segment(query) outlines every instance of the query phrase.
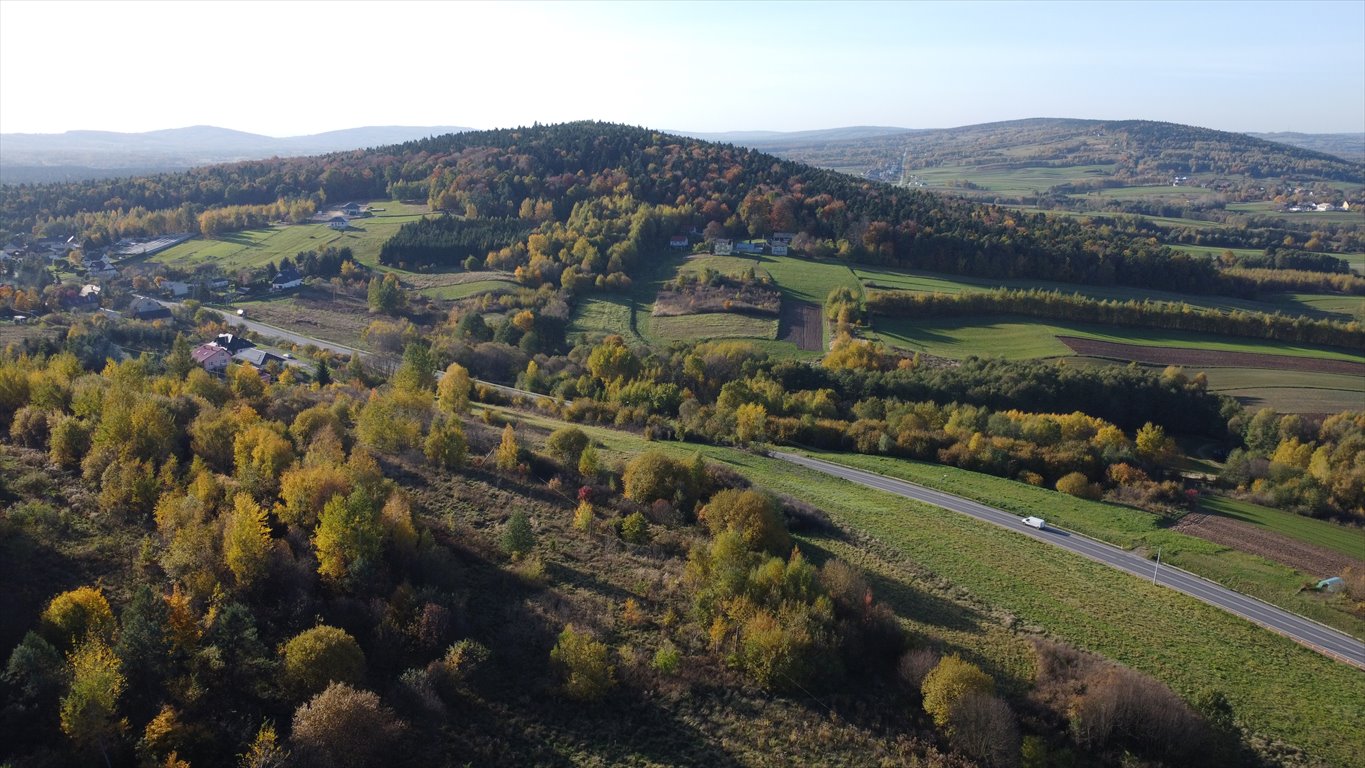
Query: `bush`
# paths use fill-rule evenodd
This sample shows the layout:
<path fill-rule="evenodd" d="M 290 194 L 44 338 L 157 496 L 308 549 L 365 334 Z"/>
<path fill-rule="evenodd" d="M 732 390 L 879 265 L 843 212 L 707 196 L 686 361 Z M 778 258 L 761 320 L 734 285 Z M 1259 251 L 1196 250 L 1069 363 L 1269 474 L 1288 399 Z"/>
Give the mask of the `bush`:
<path fill-rule="evenodd" d="M 949 723 L 953 743 L 966 754 L 986 765 L 1006 768 L 1018 765 L 1021 745 L 1019 730 L 1013 713 L 1005 702 L 998 697 L 975 691 L 963 695 L 951 709 Z"/>
<path fill-rule="evenodd" d="M 522 511 L 517 511 L 509 519 L 505 526 L 502 538 L 503 549 L 511 556 L 520 556 L 529 552 L 534 545 L 534 536 L 527 514 Z"/>
<path fill-rule="evenodd" d="M 655 670 L 663 674 L 671 674 L 676 671 L 680 663 L 680 655 L 678 649 L 671 641 L 665 640 L 654 655 L 651 665 Z"/>
<path fill-rule="evenodd" d="M 588 445 L 590 441 L 586 433 L 574 426 L 564 426 L 551 433 L 547 439 L 546 446 L 547 450 L 564 465 L 574 467 L 578 464 L 583 451 Z"/>
<path fill-rule="evenodd" d="M 648 504 L 660 499 L 673 501 L 680 492 L 686 498 L 689 475 L 686 466 L 659 451 L 650 450 L 638 455 L 627 464 L 623 477 L 623 491 L 627 498 L 642 504 Z"/>
<path fill-rule="evenodd" d="M 615 684 L 615 670 L 608 662 L 608 649 L 606 645 L 593 639 L 587 632 L 580 633 L 570 624 L 565 627 L 551 653 L 551 659 L 562 666 L 566 675 L 564 691 L 571 698 L 583 701 L 595 701 L 601 699 Z"/>
<path fill-rule="evenodd" d="M 702 510 L 699 516 L 714 536 L 726 530 L 738 532 L 748 548 L 778 554 L 787 552 L 791 546 L 791 540 L 780 519 L 776 502 L 769 495 L 753 490 L 726 489 L 716 493 Z"/>
<path fill-rule="evenodd" d="M 624 518 L 621 524 L 621 535 L 624 540 L 632 544 L 644 544 L 648 542 L 649 538 L 648 524 L 643 514 L 637 511 Z"/>
<path fill-rule="evenodd" d="M 1091 483 L 1083 473 L 1077 472 L 1071 472 L 1058 480 L 1055 486 L 1058 491 L 1080 498 L 1095 500 L 1100 498 L 1103 489 L 1097 484 Z"/>
<path fill-rule="evenodd" d="M 354 638 L 342 629 L 323 625 L 305 631 L 288 641 L 282 648 L 284 681 L 296 692 L 306 695 L 320 691 L 331 683 L 359 683 L 363 679 L 365 664 L 364 655 Z"/>
<path fill-rule="evenodd" d="M 343 683 L 332 683 L 323 691 L 295 711 L 291 739 L 304 765 L 344 768 L 361 768 L 394 762 L 390 751 L 396 744 L 404 726 L 387 708 L 382 706 L 378 697 L 371 692 L 355 689 Z"/>
<path fill-rule="evenodd" d="M 969 693 L 993 695 L 995 687 L 993 679 L 977 666 L 954 654 L 943 658 L 925 678 L 921 688 L 924 708 L 940 728 L 949 728 L 954 706 Z"/>

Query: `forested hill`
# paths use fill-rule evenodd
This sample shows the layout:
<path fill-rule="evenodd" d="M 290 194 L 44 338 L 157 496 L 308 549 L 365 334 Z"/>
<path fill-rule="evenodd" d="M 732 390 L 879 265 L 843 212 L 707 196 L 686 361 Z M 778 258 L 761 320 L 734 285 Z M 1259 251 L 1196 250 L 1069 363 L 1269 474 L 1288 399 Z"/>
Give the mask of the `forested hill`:
<path fill-rule="evenodd" d="M 551 281 L 573 266 L 590 277 L 630 271 L 634 250 L 692 226 L 715 236 L 746 237 L 797 232 L 796 250 L 805 254 L 995 277 L 1038 277 L 1077 282 L 1213 290 L 1220 279 L 1209 261 L 1190 258 L 1157 244 L 1066 219 L 1050 219 L 854 178 L 735 146 L 710 143 L 628 126 L 582 122 L 559 125 L 454 134 L 372 150 L 215 166 L 153 177 L 0 188 L 0 229 L 109 239 L 156 218 L 132 209 L 179 211 L 180 218 L 206 208 L 310 198 L 317 202 L 392 197 L 427 200 L 435 208 L 474 218 L 520 218 L 544 228 L 576 220 L 575 230 L 594 237 L 593 246 L 604 258 L 548 254 L 559 262 L 536 269 Z M 631 242 L 610 235 L 593 221 L 623 219 Z M 524 249 L 503 266 L 534 266 Z"/>
<path fill-rule="evenodd" d="M 1365 176 L 1361 164 L 1330 154 L 1241 134 L 1172 123 L 1136 120 L 1114 121 L 1037 118 L 876 137 L 814 143 L 805 140 L 765 141 L 762 148 L 784 157 L 827 167 L 845 167 L 850 157 L 870 170 L 878 163 L 903 163 L 906 170 L 953 165 L 1043 166 L 1108 165 L 1117 178 L 1208 173 L 1256 178 L 1282 178 L 1360 183 Z"/>

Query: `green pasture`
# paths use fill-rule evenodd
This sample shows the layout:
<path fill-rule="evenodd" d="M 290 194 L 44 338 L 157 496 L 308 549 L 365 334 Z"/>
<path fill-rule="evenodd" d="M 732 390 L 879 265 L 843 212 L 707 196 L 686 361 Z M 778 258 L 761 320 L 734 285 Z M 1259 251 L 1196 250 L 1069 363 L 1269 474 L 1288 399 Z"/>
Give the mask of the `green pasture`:
<path fill-rule="evenodd" d="M 760 276 L 768 272 L 759 263 L 756 258 L 740 256 L 699 255 L 690 257 L 679 266 L 678 273 L 699 273 L 708 268 L 728 276 L 739 276 L 751 268 Z"/>
<path fill-rule="evenodd" d="M 308 250 L 319 251 L 327 247 L 350 247 L 358 262 L 376 268 L 380 249 L 403 223 L 416 220 L 425 215 L 425 207 L 396 202 L 377 202 L 373 204 L 374 216 L 353 219 L 349 229 L 340 232 L 323 223 L 284 225 L 225 234 L 212 238 L 197 238 L 177 245 L 152 257 L 152 261 L 184 269 L 192 269 L 208 264 L 215 264 L 226 274 L 242 268 L 256 268 Z"/>
<path fill-rule="evenodd" d="M 635 321 L 636 311 L 630 298 L 616 295 L 606 295 L 578 299 L 574 309 L 568 331 L 569 335 L 582 334 L 593 336 L 615 334 L 620 335 L 633 346 L 648 346 L 648 343 L 638 330 Z"/>
<path fill-rule="evenodd" d="M 1221 496 L 1211 495 L 1203 499 L 1200 506 L 1201 511 L 1249 523 L 1303 542 L 1332 550 L 1360 560 L 1365 560 L 1365 529 L 1337 524 Z"/>
<path fill-rule="evenodd" d="M 1154 329 L 1132 328 L 1036 320 L 1011 316 L 938 318 L 922 319 L 876 317 L 871 334 L 888 345 L 954 359 L 963 359 L 972 355 L 1024 359 L 1066 356 L 1072 352 L 1057 336 L 1069 336 L 1136 345 L 1284 355 L 1309 358 L 1365 362 L 1365 357 L 1348 352 L 1279 342 Z"/>
<path fill-rule="evenodd" d="M 1147 186 L 1117 187 L 1103 189 L 1085 194 L 1105 198 L 1119 200 L 1145 200 L 1163 198 L 1186 200 L 1215 194 L 1214 190 L 1201 187 L 1187 186 L 1151 185 Z"/>
<path fill-rule="evenodd" d="M 939 189 L 966 194 L 983 191 L 1005 194 L 1022 195 L 1043 191 L 1056 185 L 1107 178 L 1112 172 L 1112 165 L 1088 165 L 1057 168 L 1042 167 L 1004 168 L 988 165 L 960 165 L 956 166 L 942 166 L 907 171 L 906 179 L 913 177 L 929 188 Z M 953 182 L 969 182 L 978 186 L 977 190 L 965 189 L 955 186 Z"/>
<path fill-rule="evenodd" d="M 513 291 L 521 287 L 517 282 L 500 277 L 491 276 L 487 279 L 462 282 L 419 289 L 419 293 L 430 298 L 440 300 L 454 300 L 466 298 L 483 293 Z"/>
<path fill-rule="evenodd" d="M 1026 684 L 1029 667 L 1025 646 L 1014 638 L 1039 633 L 1065 640 L 1156 676 L 1190 699 L 1207 688 L 1227 694 L 1241 724 L 1252 733 L 1291 744 L 1328 763 L 1345 765 L 1355 761 L 1358 714 L 1365 705 L 1365 675 L 1218 609 L 1048 545 L 951 512 L 862 487 L 766 457 L 718 447 L 661 442 L 647 443 L 639 436 L 596 427 L 580 427 L 602 446 L 606 460 L 621 460 L 650 447 L 684 459 L 697 451 L 768 489 L 818 505 L 840 525 L 871 540 L 813 539 L 814 549 L 826 548 L 836 554 L 869 557 L 884 549 L 883 562 L 896 564 L 871 573 L 874 591 L 930 642 L 993 654 L 986 667 L 994 672 L 1015 674 L 1014 685 Z M 1225 571 L 1238 579 L 1270 579 L 1279 591 L 1281 581 L 1295 579 L 1280 566 L 1253 560 Z M 1198 568 L 1231 560 L 1202 540 L 1190 539 L 1189 565 Z M 972 472 L 923 464 L 949 490 L 971 496 L 963 482 Z M 1102 505 L 1105 515 L 1114 515 L 1135 537 L 1177 534 L 1147 529 L 1130 515 L 1146 514 Z M 549 430 L 563 423 L 542 416 L 517 414 L 517 418 Z M 1054 493 L 1030 489 L 1063 506 L 1077 500 Z M 988 480 L 988 501 L 1002 503 L 990 494 L 1003 491 Z M 864 458 L 826 455 L 829 459 Z"/>
<path fill-rule="evenodd" d="M 806 259 L 789 256 L 759 255 L 757 259 L 761 267 L 770 273 L 774 281 L 786 297 L 823 306 L 831 290 L 837 286 L 845 286 L 855 291 L 860 291 L 860 284 L 848 264 L 827 260 Z"/>
<path fill-rule="evenodd" d="M 851 270 L 868 290 L 903 290 L 915 292 L 955 294 L 987 291 L 999 288 L 1022 290 L 1034 289 L 1081 295 L 1095 300 L 1181 302 L 1194 306 L 1227 311 L 1238 310 L 1273 313 L 1325 316 L 1341 320 L 1352 320 L 1365 310 L 1365 298 L 1332 294 L 1311 294 L 1307 293 L 1275 294 L 1262 301 L 1119 286 L 1099 286 L 1030 279 L 988 279 L 927 272 L 856 266 Z"/>
<path fill-rule="evenodd" d="M 778 318 L 719 312 L 678 316 L 654 317 L 649 318 L 650 337 L 663 341 L 685 341 L 727 338 L 747 338 L 775 340 L 778 332 Z"/>

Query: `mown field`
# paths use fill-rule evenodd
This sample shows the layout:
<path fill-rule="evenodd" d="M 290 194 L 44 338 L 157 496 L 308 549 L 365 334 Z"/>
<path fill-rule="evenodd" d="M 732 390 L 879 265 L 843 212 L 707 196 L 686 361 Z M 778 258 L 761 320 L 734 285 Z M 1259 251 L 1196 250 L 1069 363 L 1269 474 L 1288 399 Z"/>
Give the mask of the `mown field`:
<path fill-rule="evenodd" d="M 1005 316 L 915 319 L 905 318 L 875 318 L 872 334 L 889 345 L 955 359 L 963 359 L 972 355 L 1024 359 L 1068 356 L 1072 351 L 1056 337 L 1068 336 L 1147 346 L 1283 355 L 1317 359 L 1362 362 L 1362 357 L 1346 351 L 1277 342 L 1152 329 L 1116 327 Z"/>
<path fill-rule="evenodd" d="M 1182 302 L 1194 306 L 1227 311 L 1236 310 L 1319 316 L 1340 320 L 1354 320 L 1365 307 L 1365 298 L 1330 294 L 1290 293 L 1270 295 L 1264 300 L 1251 300 L 1222 296 L 1199 295 L 1121 286 L 1098 286 L 1038 280 L 974 278 L 920 271 L 910 271 L 854 266 L 851 271 L 869 289 L 956 294 L 967 292 L 983 292 L 998 288 L 1027 290 L 1034 289 L 1080 295 L 1097 300 Z"/>
<path fill-rule="evenodd" d="M 698 450 L 766 488 L 814 503 L 861 539 L 808 539 L 816 548 L 846 557 L 870 570 L 874 589 L 896 609 L 910 628 L 951 649 L 964 648 L 970 656 L 989 658 L 988 669 L 1004 676 L 1006 689 L 1022 687 L 1032 674 L 1025 641 L 1034 632 L 1063 639 L 1154 675 L 1188 698 L 1208 689 L 1222 690 L 1232 702 L 1239 723 L 1262 738 L 1290 744 L 1327 765 L 1356 765 L 1358 713 L 1365 707 L 1365 675 L 1213 607 L 1050 546 L 950 512 L 861 487 L 779 461 L 729 449 L 669 443 L 647 443 L 633 435 L 595 427 L 584 427 L 610 458 L 620 459 L 652 446 L 683 459 Z M 932 471 L 950 476 L 951 490 L 969 495 L 961 485 L 965 471 L 935 466 Z M 517 415 L 545 429 L 560 425 L 550 418 Z"/>
<path fill-rule="evenodd" d="M 226 274 L 245 268 L 256 268 L 308 250 L 320 251 L 328 246 L 351 248 L 358 262 L 377 268 L 379 251 L 385 241 L 394 234 L 403 223 L 419 219 L 428 213 L 426 206 L 391 201 L 372 203 L 373 217 L 353 219 L 351 228 L 343 231 L 334 230 L 326 223 L 284 225 L 225 234 L 214 238 L 195 238 L 151 257 L 151 261 L 185 269 L 192 269 L 208 264 L 215 264 Z"/>
<path fill-rule="evenodd" d="M 956 193 L 993 192 L 1009 195 L 1028 195 L 1044 191 L 1059 184 L 1089 181 L 1106 178 L 1113 172 L 1112 166 L 1104 165 L 1073 166 L 1057 168 L 1033 167 L 1011 169 L 994 167 L 989 165 L 958 165 L 919 169 L 905 172 L 907 180 L 923 182 L 924 187 Z M 979 189 L 967 190 L 962 187 L 963 181 L 976 185 Z"/>
<path fill-rule="evenodd" d="M 774 318 L 721 312 L 649 318 L 650 336 L 663 341 L 678 341 L 712 339 L 752 339 L 775 340 L 778 330 L 778 320 Z"/>
<path fill-rule="evenodd" d="M 1283 371 L 1253 368 L 1206 368 L 1210 390 L 1237 397 L 1251 412 L 1263 407 L 1270 407 L 1282 413 L 1333 413 L 1345 410 L 1365 410 L 1365 383 L 1358 377 L 1348 375 L 1299 371 Z"/>

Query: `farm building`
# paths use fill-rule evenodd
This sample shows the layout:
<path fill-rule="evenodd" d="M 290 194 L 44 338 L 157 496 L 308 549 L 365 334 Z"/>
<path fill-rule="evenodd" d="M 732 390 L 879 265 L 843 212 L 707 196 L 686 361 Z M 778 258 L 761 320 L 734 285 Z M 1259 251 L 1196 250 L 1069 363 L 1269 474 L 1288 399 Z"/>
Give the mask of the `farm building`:
<path fill-rule="evenodd" d="M 251 349 L 244 349 L 233 354 L 232 359 L 240 363 L 247 363 L 259 369 L 263 368 L 271 362 L 285 363 L 284 358 L 262 350 L 253 348 Z"/>
<path fill-rule="evenodd" d="M 329 221 L 329 226 L 336 230 L 344 230 L 349 227 L 349 223 L 346 217 L 341 215 L 333 216 Z"/>

